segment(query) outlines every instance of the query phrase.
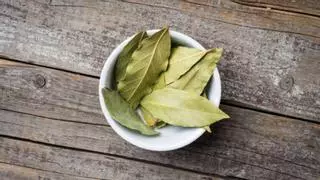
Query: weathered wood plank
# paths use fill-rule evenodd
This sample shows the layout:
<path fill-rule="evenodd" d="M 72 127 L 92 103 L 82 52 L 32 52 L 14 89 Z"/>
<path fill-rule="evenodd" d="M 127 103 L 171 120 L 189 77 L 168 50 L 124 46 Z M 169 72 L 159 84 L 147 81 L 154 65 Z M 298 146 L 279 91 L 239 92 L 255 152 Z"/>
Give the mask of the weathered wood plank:
<path fill-rule="evenodd" d="M 304 1 L 298 0 L 249 0 L 234 0 L 232 1 L 251 6 L 256 6 L 260 7 L 271 8 L 280 10 L 284 10 L 294 12 L 307 14 L 311 15 L 320 16 L 320 1 L 316 0 L 302 0 Z"/>
<path fill-rule="evenodd" d="M 20 63 L 0 60 L 0 93 L 1 97 L 0 102 L 0 108 L 5 109 L 34 114 L 47 117 L 66 120 L 102 124 L 106 124 L 100 108 L 98 97 L 98 79 L 88 77 L 45 68 L 41 68 Z"/>
<path fill-rule="evenodd" d="M 52 171 L 72 176 L 76 176 L 101 179 L 121 179 L 125 180 L 130 179 L 147 179 L 145 180 L 154 179 L 199 179 L 221 179 L 215 177 L 203 175 L 191 172 L 144 163 L 112 156 L 67 149 L 43 145 L 0 137 L 0 162 L 9 163 L 15 165 L 28 167 L 46 171 Z"/>
<path fill-rule="evenodd" d="M 242 17 L 251 18 L 275 29 L 274 26 L 281 28 L 285 27 L 298 32 L 299 28 L 305 30 L 311 28 L 308 35 L 320 36 L 319 20 L 312 18 L 300 19 L 295 15 L 290 19 L 281 20 L 276 26 L 259 20 L 254 14 L 258 14 L 272 22 L 279 22 L 272 19 L 283 16 L 278 14 L 269 16 L 269 12 L 259 13 L 252 10 L 253 15 L 248 14 L 243 10 L 245 14 L 233 14 L 236 10 L 222 10 L 217 7 L 198 5 L 189 2 L 163 1 L 158 5 L 153 1 L 140 2 L 147 5 L 141 4 L 113 1 L 52 1 L 50 5 L 32 1 L 19 0 L 21 1 L 2 1 L 1 9 L 2 13 L 0 31 L 0 55 L 27 62 L 98 76 L 105 59 L 109 55 L 113 48 L 128 36 L 143 28 L 157 28 L 161 24 L 169 24 L 174 29 L 190 35 L 207 47 L 221 46 L 226 50 L 219 66 L 222 75 L 223 99 L 230 102 L 264 110 L 301 118 L 319 121 L 320 117 L 319 89 L 320 83 L 318 78 L 320 71 L 319 59 L 320 49 L 320 38 L 312 38 L 293 34 L 243 27 L 223 22 L 223 18 L 231 18 L 240 20 L 239 24 L 246 25 Z M 307 23 L 297 25 L 289 24 L 285 25 L 284 22 L 294 23 L 298 22 Z"/>
<path fill-rule="evenodd" d="M 47 171 L 19 166 L 9 164 L 1 163 L 0 164 L 0 174 L 1 180 L 36 180 L 34 179 L 41 180 L 67 180 L 65 179 L 72 180 L 97 180 L 92 178 L 87 178 L 76 176 L 72 176 L 70 175 L 53 172 L 54 170 Z"/>
<path fill-rule="evenodd" d="M 228 0 L 186 0 L 182 1 L 176 0 L 173 1 L 169 0 L 156 1 L 144 0 L 125 0 L 123 1 L 142 5 L 147 5 L 160 8 L 167 8 L 190 14 L 194 16 L 215 21 L 221 21 L 226 23 L 249 27 L 253 28 L 266 29 L 286 32 L 290 32 L 307 35 L 315 37 L 320 37 L 319 28 L 319 18 L 304 15 L 273 10 L 269 8 L 257 8 L 236 3 L 240 1 Z M 72 1 L 68 0 L 60 4 L 72 5 L 77 4 Z M 55 0 L 55 1 L 62 2 L 59 0 Z"/>
<path fill-rule="evenodd" d="M 180 150 L 169 152 L 151 152 L 140 149 L 129 144 L 116 135 L 111 128 L 107 126 L 86 124 L 71 122 L 67 122 L 2 110 L 0 110 L 0 135 L 23 138 L 34 141 L 81 149 L 127 157 L 141 160 L 145 160 L 176 167 L 197 171 L 204 173 L 214 173 L 223 176 L 230 176 L 251 179 L 315 179 L 320 176 L 320 137 L 320 125 L 289 119 L 228 106 L 221 106 L 232 118 L 218 123 L 213 127 L 214 135 L 206 135 L 187 147 Z"/>

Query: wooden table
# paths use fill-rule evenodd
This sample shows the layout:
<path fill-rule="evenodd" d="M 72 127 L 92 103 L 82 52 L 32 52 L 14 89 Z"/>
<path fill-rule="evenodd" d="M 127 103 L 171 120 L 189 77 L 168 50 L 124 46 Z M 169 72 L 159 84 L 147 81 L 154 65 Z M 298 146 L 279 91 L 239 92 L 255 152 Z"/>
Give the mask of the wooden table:
<path fill-rule="evenodd" d="M 125 0 L 121 1 L 111 0 L 0 0 L 0 179 L 86 179 L 215 179 L 297 179 L 320 180 L 320 0 L 190 0 L 186 1 L 170 0 Z M 216 123 L 213 127 L 214 134 L 206 134 L 192 144 L 179 150 L 168 152 L 153 152 L 140 149 L 121 139 L 108 125 L 100 109 L 98 98 L 98 87 L 99 75 L 106 58 L 117 45 L 135 32 L 144 29 L 158 28 L 167 24 L 173 29 L 190 35 L 206 47 L 224 47 L 224 54 L 218 67 L 220 71 L 223 89 L 221 108 L 229 114 L 232 118 Z"/>

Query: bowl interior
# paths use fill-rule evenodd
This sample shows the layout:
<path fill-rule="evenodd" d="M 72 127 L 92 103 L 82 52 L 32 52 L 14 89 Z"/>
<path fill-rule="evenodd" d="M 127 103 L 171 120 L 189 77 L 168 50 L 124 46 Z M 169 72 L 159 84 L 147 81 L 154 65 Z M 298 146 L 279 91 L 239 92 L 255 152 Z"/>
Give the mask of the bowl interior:
<path fill-rule="evenodd" d="M 100 103 L 103 113 L 107 120 L 109 124 L 116 132 L 120 136 L 132 144 L 137 146 L 141 148 L 156 151 L 165 151 L 177 149 L 185 146 L 189 144 L 195 140 L 204 133 L 204 128 L 185 128 L 173 126 L 167 126 L 163 128 L 155 130 L 161 132 L 159 136 L 148 137 L 140 134 L 134 131 L 128 129 L 122 126 L 112 119 L 105 105 L 103 97 L 101 91 L 101 89 L 105 87 L 114 88 L 114 69 L 117 58 L 119 54 L 123 48 L 132 38 L 132 36 L 119 45 L 111 54 L 108 58 L 102 70 L 100 78 L 99 91 L 99 97 Z M 221 93 L 220 77 L 217 68 L 214 71 L 214 75 L 210 82 L 208 83 L 207 90 L 209 100 L 213 102 L 215 105 L 219 106 Z M 189 47 L 192 47 L 204 50 L 204 47 L 197 42 L 191 38 L 183 34 L 170 30 L 170 35 L 173 43 Z M 146 32 L 151 35 L 159 30 L 150 30 Z"/>

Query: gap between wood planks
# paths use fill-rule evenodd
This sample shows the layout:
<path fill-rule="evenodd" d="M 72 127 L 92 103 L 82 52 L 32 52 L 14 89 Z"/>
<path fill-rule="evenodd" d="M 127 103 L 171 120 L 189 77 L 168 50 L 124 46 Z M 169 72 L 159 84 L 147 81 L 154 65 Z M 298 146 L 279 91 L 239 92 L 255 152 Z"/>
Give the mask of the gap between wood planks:
<path fill-rule="evenodd" d="M 29 63 L 24 61 L 16 60 L 18 59 L 13 59 L 11 58 L 0 54 L 1 61 L 1 59 L 15 62 L 24 64 L 28 65 L 32 65 L 40 67 L 47 68 L 51 69 L 65 72 L 74 74 L 79 75 L 80 75 L 92 78 L 98 78 L 98 79 L 101 77 L 92 75 L 89 74 L 86 74 L 78 72 L 68 70 L 54 67 L 44 65 L 35 63 Z"/>
<path fill-rule="evenodd" d="M 320 122 L 313 120 L 287 115 L 258 108 L 241 103 L 230 101 L 226 101 L 228 100 L 221 99 L 221 103 L 219 104 L 226 105 L 227 105 L 244 109 L 252 110 L 258 112 L 285 117 L 293 119 L 307 122 L 311 123 L 320 124 Z M 28 65 L 32 65 L 40 67 L 47 68 L 51 69 L 79 75 L 88 77 L 93 78 L 99 79 L 100 77 L 98 76 L 90 75 L 63 69 L 59 68 L 53 67 L 37 64 L 29 63 L 23 61 L 15 60 L 17 59 L 12 59 L 2 55 L 0 55 L 0 59 L 1 58 L 5 60 L 11 61 Z M 49 118 L 54 119 L 62 121 L 72 122 L 85 124 L 100 125 L 106 125 L 104 124 L 95 123 L 85 122 L 81 122 L 70 120 L 55 118 Z M 9 110 L 7 109 L 2 109 L 4 110 L 16 112 L 19 112 L 17 111 Z M 37 116 L 38 117 L 42 117 L 46 118 L 46 117 L 38 115 L 34 115 Z M 26 114 L 33 115 L 35 114 L 24 113 Z"/>
<path fill-rule="evenodd" d="M 58 118 L 49 117 L 49 119 L 60 121 L 66 122 L 70 122 L 74 123 L 83 124 L 93 125 L 100 126 L 105 126 L 110 127 L 110 125 L 108 124 L 93 123 L 89 122 L 85 122 L 81 121 L 83 122 L 78 121 L 70 120 Z M 24 112 L 17 111 L 9 109 L 0 108 L 0 110 L 3 110 L 11 112 L 24 114 L 33 116 L 43 118 L 48 118 L 48 117 L 35 114 L 28 113 Z"/>
<path fill-rule="evenodd" d="M 53 144 L 27 139 L 16 137 L 5 135 L 0 135 L 0 137 L 2 137 L 10 139 L 22 141 L 39 144 L 41 145 L 59 148 L 77 151 L 89 153 L 112 156 L 123 159 L 135 161 L 144 163 L 149 164 L 175 169 L 193 173 L 209 176 L 221 178 L 228 180 L 234 180 L 234 179 L 239 180 L 246 179 L 244 178 L 240 178 L 233 176 L 222 176 L 217 174 L 211 173 L 206 173 L 180 167 L 178 167 L 168 164 L 157 163 L 152 161 L 145 160 L 122 156 L 120 155 L 107 153 L 103 153 L 98 151 L 94 151 L 85 149 L 78 148 Z M 41 169 L 29 167 L 26 168 L 30 168 L 38 170 L 41 170 Z M 63 174 L 67 173 L 63 173 L 57 172 L 53 171 L 53 172 Z M 41 171 L 46 171 L 48 170 L 43 170 Z M 5 162 L 0 162 L 0 163 L 4 163 Z M 88 178 L 90 177 L 86 177 L 84 178 Z M 95 178 L 93 179 L 97 179 L 99 178 Z M 68 175 L 70 175 L 71 174 L 67 174 Z"/>
<path fill-rule="evenodd" d="M 227 105 L 240 108 L 254 111 L 267 114 L 274 115 L 282 117 L 284 117 L 297 120 L 304 121 L 309 123 L 320 124 L 320 122 L 312 120 L 306 119 L 301 118 L 293 116 L 282 114 L 270 111 L 261 109 L 259 109 L 252 107 L 248 106 L 248 105 L 236 102 L 226 101 L 222 99 L 221 104 L 223 105 Z"/>
<path fill-rule="evenodd" d="M 256 8 L 264 10 L 265 9 L 271 10 L 275 10 L 281 12 L 293 13 L 298 14 L 310 16 L 319 18 L 320 16 L 320 15 L 315 14 L 296 10 L 292 10 L 280 8 L 274 7 L 276 6 L 269 7 L 268 4 L 257 4 L 257 5 L 252 3 L 238 0 L 230 0 L 230 2 L 231 2 L 245 6 L 250 7 Z M 53 4 L 53 0 L 49 0 L 48 4 L 51 6 L 58 6 L 73 7 L 77 7 L 92 8 L 92 7 L 81 5 L 72 5 L 64 4 L 66 5 L 61 4 L 57 5 Z M 201 5 L 206 5 L 206 4 L 195 2 L 187 0 L 183 0 L 185 1 L 192 4 Z M 133 3 L 133 2 L 129 2 L 125 0 L 120 0 L 120 1 L 129 3 Z M 147 5 L 149 4 L 139 3 L 135 2 L 137 4 Z M 167 7 L 165 8 L 169 8 L 171 7 Z M 153 6 L 156 7 L 158 6 Z M 150 6 L 152 6 L 151 4 Z M 220 0 L 219 1 L 220 3 Z"/>

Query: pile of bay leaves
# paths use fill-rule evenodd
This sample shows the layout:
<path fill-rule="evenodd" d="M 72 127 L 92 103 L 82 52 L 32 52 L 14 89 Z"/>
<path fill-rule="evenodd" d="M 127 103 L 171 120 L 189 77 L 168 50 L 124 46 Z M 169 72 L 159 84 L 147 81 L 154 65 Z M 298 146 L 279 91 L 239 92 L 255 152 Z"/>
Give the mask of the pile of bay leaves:
<path fill-rule="evenodd" d="M 153 128 L 160 128 L 167 124 L 175 126 L 190 127 L 202 127 L 210 131 L 209 125 L 229 116 L 223 112 L 209 101 L 206 97 L 204 90 L 222 53 L 222 48 L 211 49 L 205 51 L 193 48 L 178 46 L 171 47 L 172 45 L 168 27 L 166 27 L 149 37 L 145 32 L 141 32 L 135 35 L 131 41 L 126 45 L 118 57 L 115 70 L 115 78 L 117 90 L 113 90 L 106 88 L 102 90 L 107 108 L 111 117 L 122 125 L 132 130 L 136 130 L 142 134 L 150 136 L 160 134 Z M 143 117 L 143 121 L 135 110 L 140 107 Z"/>

